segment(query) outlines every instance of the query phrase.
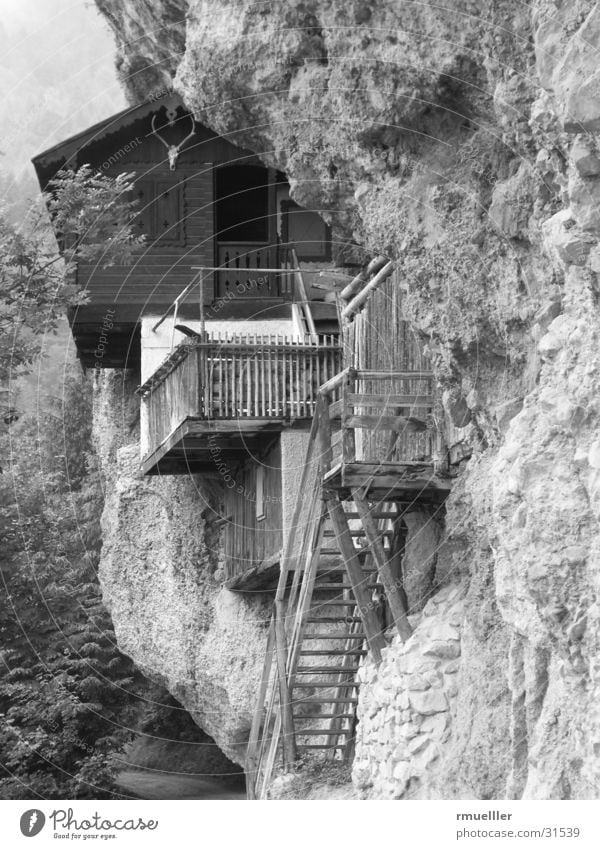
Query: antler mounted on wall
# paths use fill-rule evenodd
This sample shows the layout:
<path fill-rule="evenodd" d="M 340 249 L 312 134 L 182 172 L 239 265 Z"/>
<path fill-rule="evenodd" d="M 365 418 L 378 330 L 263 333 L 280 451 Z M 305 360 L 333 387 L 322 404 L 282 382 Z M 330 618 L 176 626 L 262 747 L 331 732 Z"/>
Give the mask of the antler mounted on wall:
<path fill-rule="evenodd" d="M 181 151 L 186 142 L 195 134 L 195 123 L 194 118 L 190 116 L 192 123 L 192 128 L 190 133 L 180 142 L 176 145 L 168 143 L 159 133 L 155 125 L 156 115 L 152 116 L 152 131 L 159 141 L 166 147 L 170 170 L 174 171 L 176 168 L 178 158 Z M 171 127 L 175 122 L 174 117 L 168 122 Z"/>

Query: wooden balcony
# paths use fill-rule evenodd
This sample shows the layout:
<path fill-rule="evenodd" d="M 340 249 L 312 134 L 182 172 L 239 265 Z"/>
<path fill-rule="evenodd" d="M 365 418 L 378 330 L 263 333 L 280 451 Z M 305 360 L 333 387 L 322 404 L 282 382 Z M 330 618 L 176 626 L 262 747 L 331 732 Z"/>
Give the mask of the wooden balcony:
<path fill-rule="evenodd" d="M 276 433 L 287 427 L 308 425 L 314 414 L 320 386 L 339 371 L 341 359 L 339 343 L 336 336 L 319 337 L 317 343 L 276 336 L 249 335 L 188 342 L 176 348 L 154 375 L 139 390 L 144 408 L 142 422 L 147 438 L 148 451 L 143 461 L 144 472 L 148 474 L 201 472 L 218 474 L 217 466 L 220 461 L 240 460 L 265 448 Z"/>
<path fill-rule="evenodd" d="M 217 298 L 226 298 L 234 296 L 236 300 L 264 298 L 286 300 L 290 300 L 292 296 L 292 287 L 289 275 L 272 273 L 264 270 L 277 266 L 277 249 L 269 245 L 255 242 L 228 242 L 218 241 L 217 252 L 219 270 L 217 274 Z"/>
<path fill-rule="evenodd" d="M 348 497 L 354 489 L 361 488 L 366 496 L 398 501 L 403 499 L 407 506 L 415 502 L 435 503 L 444 499 L 451 486 L 445 472 L 445 453 L 436 424 L 436 411 L 431 372 L 382 372 L 347 369 L 323 386 L 318 426 L 324 487 Z"/>

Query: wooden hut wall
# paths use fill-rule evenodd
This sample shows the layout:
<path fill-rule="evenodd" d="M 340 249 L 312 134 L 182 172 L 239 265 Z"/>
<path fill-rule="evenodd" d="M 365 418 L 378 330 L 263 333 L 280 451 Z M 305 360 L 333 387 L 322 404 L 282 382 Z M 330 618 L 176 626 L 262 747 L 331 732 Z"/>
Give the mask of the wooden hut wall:
<path fill-rule="evenodd" d="M 236 470 L 232 469 L 223 479 L 224 487 L 224 515 L 229 518 L 224 530 L 224 545 L 228 579 L 278 554 L 282 546 L 282 501 L 281 478 L 281 453 L 279 439 L 277 443 L 264 457 L 251 460 Z M 257 518 L 257 476 L 263 474 L 263 498 L 264 518 Z"/>

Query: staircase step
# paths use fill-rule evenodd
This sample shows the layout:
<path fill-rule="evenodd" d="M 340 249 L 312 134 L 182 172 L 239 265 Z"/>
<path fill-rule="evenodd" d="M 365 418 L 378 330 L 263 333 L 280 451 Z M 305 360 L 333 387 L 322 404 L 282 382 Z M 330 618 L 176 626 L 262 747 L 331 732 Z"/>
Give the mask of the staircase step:
<path fill-rule="evenodd" d="M 341 682 L 337 681 L 320 681 L 295 683 L 292 685 L 292 689 L 324 688 L 337 688 L 341 687 L 356 688 L 360 688 L 360 683 L 353 680 Z M 320 702 L 332 703 L 336 700 L 324 698 Z M 330 670 L 334 673 L 335 669 Z"/>
<path fill-rule="evenodd" d="M 353 732 L 347 729 L 340 729 L 335 731 L 331 731 L 316 729 L 303 729 L 297 731 L 297 736 L 316 736 L 333 737 L 337 737 L 342 735 L 347 736 Z"/>
<path fill-rule="evenodd" d="M 308 698 L 295 700 L 294 705 L 308 705 L 315 704 L 313 705 L 332 704 L 358 704 L 358 699 L 352 697 L 346 698 L 330 698 L 324 697 L 322 698 Z"/>
<path fill-rule="evenodd" d="M 334 600 L 329 601 L 318 601 L 316 607 L 324 607 L 328 606 L 343 607 L 356 607 L 356 601 Z"/>
<path fill-rule="evenodd" d="M 377 510 L 375 511 L 370 511 L 370 514 L 373 519 L 392 519 L 397 518 L 401 514 L 398 512 L 394 512 Z M 348 519 L 355 519 L 360 520 L 360 515 L 355 511 L 346 511 L 345 514 Z"/>
<path fill-rule="evenodd" d="M 366 638 L 366 635 L 362 633 L 350 632 L 339 633 L 331 632 L 333 633 L 304 634 L 303 640 L 324 639 L 343 639 L 362 640 Z"/>
<path fill-rule="evenodd" d="M 357 538 L 366 538 L 366 531 L 363 529 L 350 529 L 350 536 Z M 392 529 L 382 529 L 377 531 L 380 535 L 385 537 L 392 536 L 394 532 Z M 332 530 L 324 530 L 324 538 L 335 538 L 335 532 Z"/>
<path fill-rule="evenodd" d="M 321 667 L 315 666 L 313 667 L 297 667 L 296 674 L 300 675 L 344 673 L 353 674 L 357 672 L 359 668 L 358 666 L 353 667 L 353 666 L 346 667 L 340 666 L 323 666 Z M 341 682 L 337 682 L 339 686 L 345 685 L 349 682 L 343 681 Z"/>
<path fill-rule="evenodd" d="M 324 719 L 355 719 L 355 713 L 320 713 L 308 716 L 298 715 L 294 714 L 294 718 L 297 722 L 302 721 L 312 721 Z"/>
<path fill-rule="evenodd" d="M 345 655 L 351 655 L 353 656 L 358 654 L 362 655 L 366 655 L 367 651 L 361 648 L 355 649 L 311 649 L 301 650 L 299 654 L 301 655 L 320 656 L 325 656 L 332 655 L 336 656 Z"/>
<path fill-rule="evenodd" d="M 320 551 L 320 555 L 336 555 L 340 557 L 342 556 L 340 550 L 336 549 L 322 547 Z M 369 553 L 367 546 L 362 549 L 356 549 L 355 552 L 357 556 L 366 555 Z"/>
<path fill-rule="evenodd" d="M 326 616 L 321 617 L 310 617 L 305 620 L 308 623 L 313 623 L 334 622 L 339 624 L 344 623 L 350 624 L 352 622 L 360 622 L 362 621 L 361 617 L 349 616 L 338 616 L 334 617 Z"/>

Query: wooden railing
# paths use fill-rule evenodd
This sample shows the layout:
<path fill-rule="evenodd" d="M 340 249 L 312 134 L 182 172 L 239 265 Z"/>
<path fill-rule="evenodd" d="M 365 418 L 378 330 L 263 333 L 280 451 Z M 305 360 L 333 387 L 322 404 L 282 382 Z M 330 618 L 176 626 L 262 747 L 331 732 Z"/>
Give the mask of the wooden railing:
<path fill-rule="evenodd" d="M 320 385 L 340 369 L 341 352 L 336 336 L 320 336 L 317 343 L 271 335 L 266 336 L 250 335 L 223 338 L 219 335 L 207 341 L 194 341 L 177 347 L 154 375 L 138 390 L 147 404 L 150 448 L 154 450 L 187 416 L 212 420 L 228 420 L 240 418 L 271 419 L 310 419 L 313 415 Z"/>
<path fill-rule="evenodd" d="M 319 430 L 324 475 L 328 473 L 336 464 L 360 462 L 375 464 L 384 462 L 393 463 L 428 461 L 439 467 L 443 463 L 444 455 L 437 426 L 436 405 L 433 389 L 433 377 L 431 372 L 413 371 L 376 372 L 349 368 L 341 372 L 321 388 L 324 411 Z"/>
<path fill-rule="evenodd" d="M 274 261 L 274 252 L 270 245 L 252 242 L 218 242 L 217 248 L 219 272 L 217 276 L 218 290 L 218 297 L 225 297 L 230 293 L 237 298 L 289 297 L 286 276 L 265 270 L 272 268 Z"/>

